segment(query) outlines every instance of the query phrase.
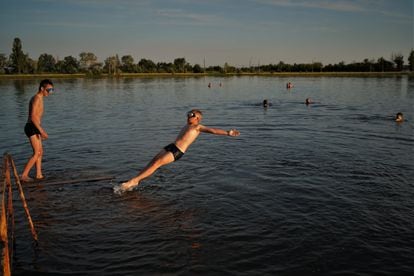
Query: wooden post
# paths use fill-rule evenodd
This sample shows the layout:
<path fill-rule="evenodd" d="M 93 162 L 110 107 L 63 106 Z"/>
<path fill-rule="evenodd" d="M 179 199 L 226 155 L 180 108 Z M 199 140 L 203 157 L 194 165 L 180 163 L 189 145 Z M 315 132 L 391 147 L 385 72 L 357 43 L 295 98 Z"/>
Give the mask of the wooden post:
<path fill-rule="evenodd" d="M 7 169 L 7 170 L 4 174 L 6 181 L 8 192 L 8 198 L 7 217 L 8 225 L 10 225 L 8 229 L 10 228 L 10 239 L 12 242 L 12 246 L 10 246 L 9 251 L 9 256 L 11 256 L 11 260 L 12 260 L 14 247 L 15 243 L 15 238 L 14 234 L 15 226 L 14 212 L 13 203 L 13 196 L 10 172 L 8 164 Z M 12 264 L 9 266 L 12 267 Z"/>
<path fill-rule="evenodd" d="M 11 276 L 11 261 L 13 254 L 13 247 L 10 247 L 9 243 L 10 237 L 14 246 L 14 231 L 15 227 L 14 214 L 11 175 L 11 169 L 12 169 L 16 184 L 19 190 L 20 197 L 22 201 L 32 234 L 34 240 L 37 242 L 38 238 L 30 214 L 17 171 L 16 167 L 12 158 L 9 154 L 5 153 L 3 159 L 3 165 L 1 179 L 3 183 L 2 188 L 2 193 L 0 207 L 1 208 L 0 215 L 0 238 L 3 245 L 2 256 L 2 272 L 4 276 Z M 9 227 L 9 220 L 11 224 Z M 9 236 L 9 229 L 11 233 Z M 5 204 L 7 199 L 7 205 Z"/>
<path fill-rule="evenodd" d="M 35 229 L 34 226 L 25 198 L 22 186 L 20 182 L 20 179 L 18 175 L 16 167 L 13 160 L 9 154 L 9 160 L 11 164 L 13 170 L 15 181 L 18 187 L 20 196 L 29 224 L 33 238 L 36 242 L 38 239 L 37 234 Z"/>
<path fill-rule="evenodd" d="M 7 180 L 6 173 L 4 172 L 8 171 L 8 164 L 6 156 L 4 158 L 3 166 L 4 164 L 3 171 L 3 176 L 5 176 L 3 183 L 2 191 L 1 208 L 0 229 L 0 233 L 2 244 L 3 242 L 2 263 L 3 266 L 2 271 L 4 276 L 10 276 L 11 274 L 10 259 L 8 239 L 8 231 L 6 209 L 6 202 L 5 204 L 6 196 L 6 186 Z M 10 173 L 9 175 L 9 181 L 10 179 Z M 11 196 L 9 193 L 9 197 Z"/>

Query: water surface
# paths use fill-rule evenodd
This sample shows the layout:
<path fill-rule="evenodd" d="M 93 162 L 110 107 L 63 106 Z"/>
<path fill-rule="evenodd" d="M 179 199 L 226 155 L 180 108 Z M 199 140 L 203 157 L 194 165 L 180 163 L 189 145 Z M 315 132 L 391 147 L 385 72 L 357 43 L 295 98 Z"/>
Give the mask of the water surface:
<path fill-rule="evenodd" d="M 116 180 L 62 185 L 26 186 L 26 195 L 39 236 L 39 245 L 33 247 L 20 202 L 16 198 L 17 236 L 14 265 L 16 275 L 149 275 L 153 274 L 204 275 L 232 274 L 236 275 L 343 274 L 396 274 L 413 271 L 414 234 L 414 79 L 406 77 L 376 78 L 308 78 L 233 77 L 229 78 L 171 78 L 91 80 L 87 79 L 55 80 L 56 93 L 46 99 L 43 125 L 50 137 L 45 143 L 44 174 L 50 179 L 65 179 L 112 175 Z M 135 191 L 119 196 L 112 193 L 112 186 L 133 176 L 164 146 L 173 141 L 186 120 L 185 113 L 192 108 L 200 108 L 204 113 L 203 124 L 226 129 L 237 128 L 242 134 L 235 138 L 202 134 L 179 161 L 162 168 Z M 12 154 L 20 172 L 32 151 L 22 130 L 27 119 L 28 103 L 38 85 L 38 81 L 0 81 L 0 150 Z M 398 111 L 404 112 L 406 122 L 397 125 L 392 119 Z M 259 106 L 267 98 L 273 105 L 266 109 Z M 317 103 L 306 106 L 303 101 L 309 96 Z M 293 81 L 294 89 L 286 90 L 285 84 Z"/>

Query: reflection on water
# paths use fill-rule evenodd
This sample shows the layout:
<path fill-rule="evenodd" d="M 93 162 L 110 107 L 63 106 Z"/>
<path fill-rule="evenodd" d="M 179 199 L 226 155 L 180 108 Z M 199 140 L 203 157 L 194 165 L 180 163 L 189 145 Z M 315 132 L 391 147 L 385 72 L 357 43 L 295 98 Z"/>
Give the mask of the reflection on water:
<path fill-rule="evenodd" d="M 61 275 L 214 274 L 260 275 L 267 274 L 394 274 L 413 271 L 412 259 L 414 222 L 413 152 L 414 140 L 414 83 L 412 78 L 271 78 L 250 77 L 204 78 L 93 79 L 55 80 L 56 93 L 45 100 L 44 126 L 51 138 L 45 142 L 44 173 L 51 179 L 81 178 L 105 175 L 114 175 L 116 180 L 58 185 L 26 186 L 27 199 L 39 234 L 39 245 L 34 248 L 19 203 L 16 199 L 17 232 L 15 275 Z M 112 186 L 134 175 L 164 146 L 171 142 L 186 121 L 185 114 L 191 107 L 204 110 L 203 124 L 226 129 L 237 128 L 242 134 L 235 138 L 202 134 L 179 161 L 163 167 L 141 185 L 138 190 L 121 196 L 113 195 Z M 22 130 L 27 116 L 27 105 L 39 83 L 31 80 L 21 82 L 1 81 L 0 145 L 2 150 L 11 152 L 20 171 L 32 151 Z M 392 119 L 398 111 L 403 112 L 407 122 L 396 124 Z M 308 97 L 319 103 L 306 106 L 303 101 Z M 265 109 L 260 104 L 267 98 L 273 105 Z M 295 87 L 286 91 L 286 81 L 291 81 Z"/>

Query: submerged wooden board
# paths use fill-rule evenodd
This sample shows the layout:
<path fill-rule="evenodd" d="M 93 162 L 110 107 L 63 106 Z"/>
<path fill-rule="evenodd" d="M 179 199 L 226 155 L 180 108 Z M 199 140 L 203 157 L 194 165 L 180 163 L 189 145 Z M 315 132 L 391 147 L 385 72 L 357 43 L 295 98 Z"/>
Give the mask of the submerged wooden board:
<path fill-rule="evenodd" d="M 85 182 L 92 182 L 106 180 L 111 180 L 115 178 L 116 177 L 110 176 L 101 176 L 99 177 L 80 178 L 76 179 L 56 180 L 46 180 L 30 182 L 23 183 L 23 185 L 52 185 L 69 184 Z"/>

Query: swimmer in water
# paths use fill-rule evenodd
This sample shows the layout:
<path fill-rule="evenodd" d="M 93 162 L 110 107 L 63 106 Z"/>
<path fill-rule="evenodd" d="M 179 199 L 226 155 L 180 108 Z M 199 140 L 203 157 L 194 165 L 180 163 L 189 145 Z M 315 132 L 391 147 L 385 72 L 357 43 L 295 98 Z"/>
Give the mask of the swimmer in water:
<path fill-rule="evenodd" d="M 404 113 L 398 112 L 395 117 L 395 121 L 398 122 L 403 122 L 404 121 L 403 114 Z"/>

